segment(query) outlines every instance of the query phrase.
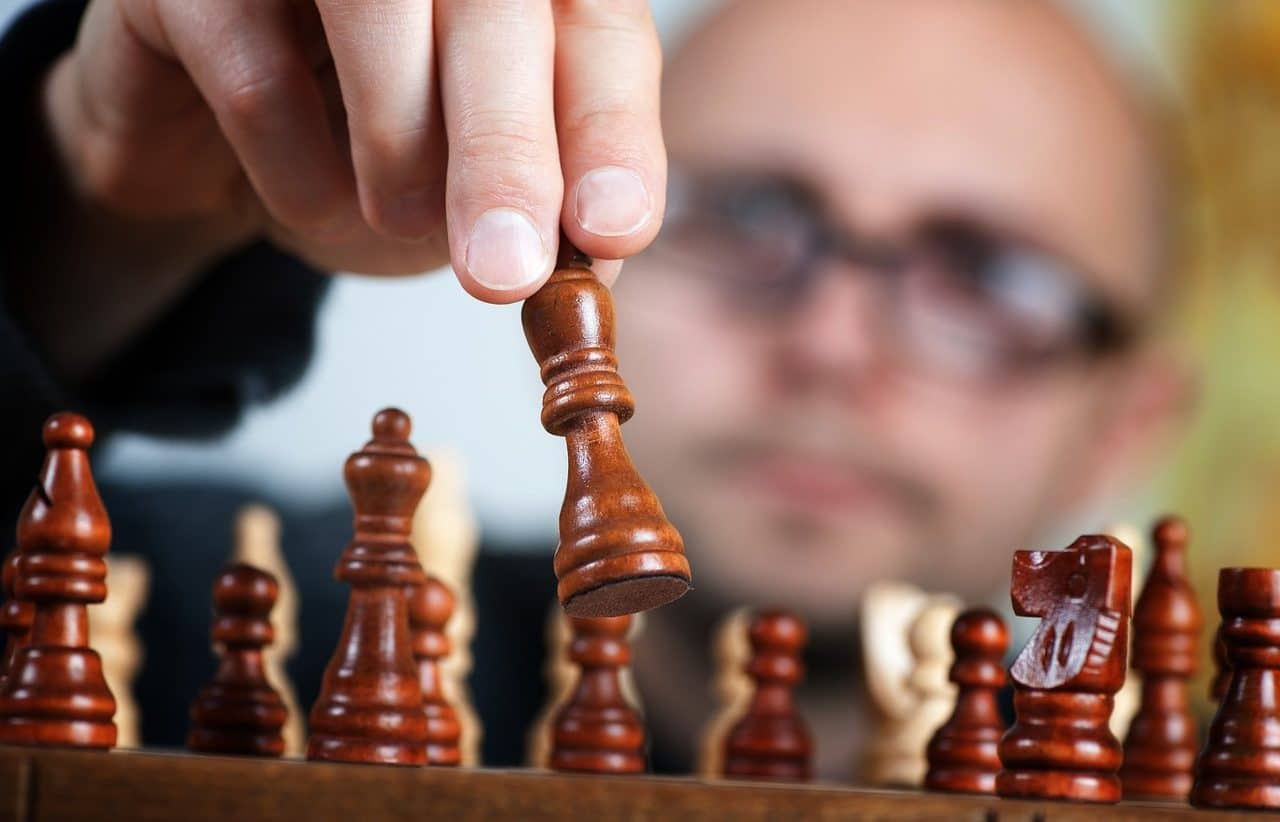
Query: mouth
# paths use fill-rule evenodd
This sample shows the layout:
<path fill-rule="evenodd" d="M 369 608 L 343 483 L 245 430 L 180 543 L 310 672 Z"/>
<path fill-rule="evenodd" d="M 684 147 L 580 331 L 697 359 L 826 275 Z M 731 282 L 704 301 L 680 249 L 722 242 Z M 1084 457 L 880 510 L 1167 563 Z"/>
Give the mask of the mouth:
<path fill-rule="evenodd" d="M 881 509 L 900 510 L 903 502 L 890 483 L 873 473 L 848 463 L 816 455 L 793 453 L 770 453 L 743 460 L 737 467 L 735 480 L 752 496 L 791 511 L 826 517 L 855 514 L 862 515 Z"/>

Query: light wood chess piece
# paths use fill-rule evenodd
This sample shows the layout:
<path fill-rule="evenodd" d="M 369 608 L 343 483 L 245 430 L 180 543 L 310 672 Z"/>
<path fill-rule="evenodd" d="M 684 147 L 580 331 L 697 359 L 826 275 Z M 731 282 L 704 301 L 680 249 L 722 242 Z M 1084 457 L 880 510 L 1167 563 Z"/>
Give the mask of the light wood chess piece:
<path fill-rule="evenodd" d="M 726 736 L 736 722 L 745 714 L 755 690 L 754 683 L 745 670 L 752 654 L 749 639 L 750 608 L 742 607 L 731 612 L 720 621 L 714 632 L 712 644 L 712 657 L 715 672 L 711 688 L 717 709 L 701 733 L 698 758 L 697 773 L 706 778 L 719 777 L 724 771 L 724 749 Z"/>
<path fill-rule="evenodd" d="M 1114 705 L 1109 722 L 1110 729 L 1117 739 L 1125 739 L 1129 727 L 1140 706 L 1142 685 L 1140 674 L 1131 668 L 1125 670 L 1124 683 L 1114 697 Z M 1132 592 L 1141 591 L 1150 567 L 1150 542 L 1141 530 L 1129 523 L 1115 523 L 1103 531 L 1130 548 L 1132 553 Z"/>
<path fill-rule="evenodd" d="M 136 629 L 136 622 L 145 604 L 149 587 L 150 573 L 148 564 L 141 557 L 134 555 L 111 554 L 107 559 L 107 581 L 108 597 L 104 602 L 87 606 L 92 644 L 101 656 L 104 676 L 116 702 L 117 748 L 137 748 L 141 746 L 141 717 L 138 704 L 133 694 L 133 684 L 143 661 L 144 650 Z"/>

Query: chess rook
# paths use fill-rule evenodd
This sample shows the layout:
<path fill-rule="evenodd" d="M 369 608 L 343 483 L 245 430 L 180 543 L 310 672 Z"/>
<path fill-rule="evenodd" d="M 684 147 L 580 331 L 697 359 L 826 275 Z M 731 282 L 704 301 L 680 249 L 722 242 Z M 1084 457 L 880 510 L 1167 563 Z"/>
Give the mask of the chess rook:
<path fill-rule="evenodd" d="M 221 659 L 213 680 L 201 689 L 190 710 L 192 726 L 186 741 L 187 748 L 196 752 L 274 757 L 282 755 L 284 748 L 283 729 L 287 714 L 284 702 L 266 678 L 263 650 L 275 638 L 269 615 L 278 595 L 278 583 L 271 574 L 239 562 L 228 567 L 216 578 L 213 588 L 215 618 L 211 632 L 213 641 L 221 650 Z"/>
<path fill-rule="evenodd" d="M 568 621 L 572 637 L 567 650 L 569 660 L 578 666 L 577 684 L 552 722 L 552 741 L 549 765 L 553 770 L 602 774 L 642 773 L 645 769 L 645 734 L 641 719 L 625 698 L 620 673 L 630 662 L 631 652 L 627 637 L 632 620 L 630 616 L 592 618 L 570 617 Z"/>
<path fill-rule="evenodd" d="M 927 747 L 928 769 L 924 785 L 930 790 L 951 792 L 995 794 L 996 778 L 1001 766 L 997 746 L 1006 729 L 998 706 L 998 694 L 1007 681 L 1002 661 L 1009 643 L 1008 631 L 998 614 L 987 608 L 974 608 L 963 613 L 955 620 L 951 632 L 951 643 L 955 658 L 948 677 L 959 688 L 954 709 L 950 717 L 934 734 Z"/>
<path fill-rule="evenodd" d="M 749 636 L 752 652 L 746 671 L 756 686 L 745 714 L 730 731 L 725 741 L 724 776 L 753 779 L 808 780 L 811 776 L 811 739 L 806 725 L 794 706 L 793 689 L 803 679 L 804 671 L 800 656 L 807 637 L 804 624 L 797 616 L 778 610 L 767 610 L 756 615 L 750 625 Z"/>
<path fill-rule="evenodd" d="M 15 549 L 4 561 L 0 582 L 5 600 L 0 609 L 0 629 L 3 633 L 4 643 L 0 651 L 0 691 L 3 691 L 4 683 L 8 671 L 20 650 L 28 644 L 34 616 L 34 607 L 32 603 L 20 599 L 15 595 L 20 557 Z"/>
<path fill-rule="evenodd" d="M 1256 568 L 1223 568 L 1219 573 L 1218 602 L 1222 618 L 1220 633 L 1233 671 L 1231 681 L 1208 731 L 1208 739 L 1197 760 L 1190 802 L 1199 807 L 1280 809 L 1280 711 L 1275 698 L 1280 689 L 1280 570 Z"/>
<path fill-rule="evenodd" d="M 569 462 L 568 483 L 559 523 L 560 541 L 554 561 L 560 601 L 570 616 L 617 616 L 654 608 L 679 598 L 690 588 L 690 571 L 680 535 L 667 520 L 659 501 L 634 468 L 621 437 L 620 425 L 634 414 L 634 399 L 618 374 L 614 348 L 614 316 L 611 295 L 589 268 L 591 261 L 562 239 L 560 261 L 547 283 L 523 304 L 523 327 L 547 388 L 543 398 L 542 423 L 549 433 L 566 438 Z"/>
<path fill-rule="evenodd" d="M 1130 549 L 1110 536 L 1081 536 L 1064 551 L 1016 551 L 1013 562 L 1011 594 L 1016 615 L 1041 617 L 1040 625 L 1009 670 L 1014 684 L 1015 722 L 1002 739 L 998 749 L 1002 767 L 995 781 L 999 796 L 1115 803 L 1122 797 L 1118 772 L 1122 757 L 1121 746 L 1108 727 L 1113 697 L 1125 679 L 1132 578 Z"/>
<path fill-rule="evenodd" d="M 408 416 L 397 409 L 385 409 L 374 418 L 372 439 L 345 462 L 344 477 L 355 509 L 354 536 L 338 562 L 334 577 L 352 586 L 343 631 L 324 676 L 320 693 L 311 711 L 307 759 L 422 766 L 426 762 L 427 723 L 408 621 L 406 589 L 427 581 L 409 540 L 413 512 L 430 481 L 430 466 L 408 442 L 411 426 Z"/>
<path fill-rule="evenodd" d="M 102 602 L 107 595 L 105 557 L 111 541 L 111 527 L 90 470 L 87 452 L 95 436 L 88 419 L 72 413 L 58 413 L 46 421 L 42 435 L 47 452 L 38 482 L 19 516 L 17 534 L 18 563 L 15 596 L 33 603 L 34 615 L 28 644 L 17 652 L 0 693 L 0 743 L 105 748 L 115 745 L 114 700 L 104 678 L 100 656 L 89 646 L 87 604 Z"/>
<path fill-rule="evenodd" d="M 1185 800 L 1192 784 L 1192 772 L 1198 745 L 1196 724 L 1188 705 L 1187 682 L 1196 670 L 1201 619 L 1194 594 L 1187 579 L 1186 563 L 1187 527 L 1181 519 L 1168 516 L 1156 524 L 1152 535 L 1156 553 L 1150 574 L 1134 608 L 1133 627 L 1132 667 L 1142 675 L 1141 705 L 1131 723 L 1124 742 L 1124 760 L 1120 773 L 1124 798 L 1161 798 Z"/>
<path fill-rule="evenodd" d="M 461 726 L 457 715 L 444 694 L 442 664 L 452 650 L 445 630 L 454 609 L 454 598 L 448 587 L 434 576 L 428 576 L 424 584 L 412 587 L 408 594 L 408 616 L 413 639 L 413 649 L 427 722 L 427 765 L 457 766 L 461 763 L 462 756 L 460 746 Z"/>

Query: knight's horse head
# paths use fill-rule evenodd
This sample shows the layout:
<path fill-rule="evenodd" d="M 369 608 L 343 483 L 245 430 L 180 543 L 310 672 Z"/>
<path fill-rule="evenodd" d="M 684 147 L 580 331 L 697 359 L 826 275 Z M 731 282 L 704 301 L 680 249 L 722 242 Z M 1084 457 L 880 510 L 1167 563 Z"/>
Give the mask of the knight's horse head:
<path fill-rule="evenodd" d="M 1132 556 L 1129 547 L 1106 535 L 1082 536 L 1064 551 L 1016 551 L 1013 562 L 1011 592 L 1014 611 L 1020 616 L 1039 616 L 1042 622 L 1009 671 L 1015 682 L 1033 688 L 1055 688 L 1070 683 L 1076 691 L 1113 691 L 1122 684 L 1126 662 L 1128 622 L 1131 611 Z"/>

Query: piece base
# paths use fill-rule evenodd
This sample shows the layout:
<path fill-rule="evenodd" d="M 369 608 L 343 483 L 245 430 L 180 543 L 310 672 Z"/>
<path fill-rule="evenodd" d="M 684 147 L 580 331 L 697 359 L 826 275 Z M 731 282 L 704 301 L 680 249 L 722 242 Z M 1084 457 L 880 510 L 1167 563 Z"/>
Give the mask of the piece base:
<path fill-rule="evenodd" d="M 1121 800 L 1121 788 L 1119 780 L 1114 774 L 1098 772 L 1085 772 L 1042 770 L 1002 770 L 996 777 L 996 794 L 1005 798 L 1030 798 L 1106 804 L 1115 804 Z"/>
<path fill-rule="evenodd" d="M 674 601 L 688 592 L 692 586 L 687 578 L 671 575 L 652 575 L 619 580 L 577 593 L 561 601 L 567 615 L 575 617 L 608 617 L 629 615 L 656 608 Z"/>

